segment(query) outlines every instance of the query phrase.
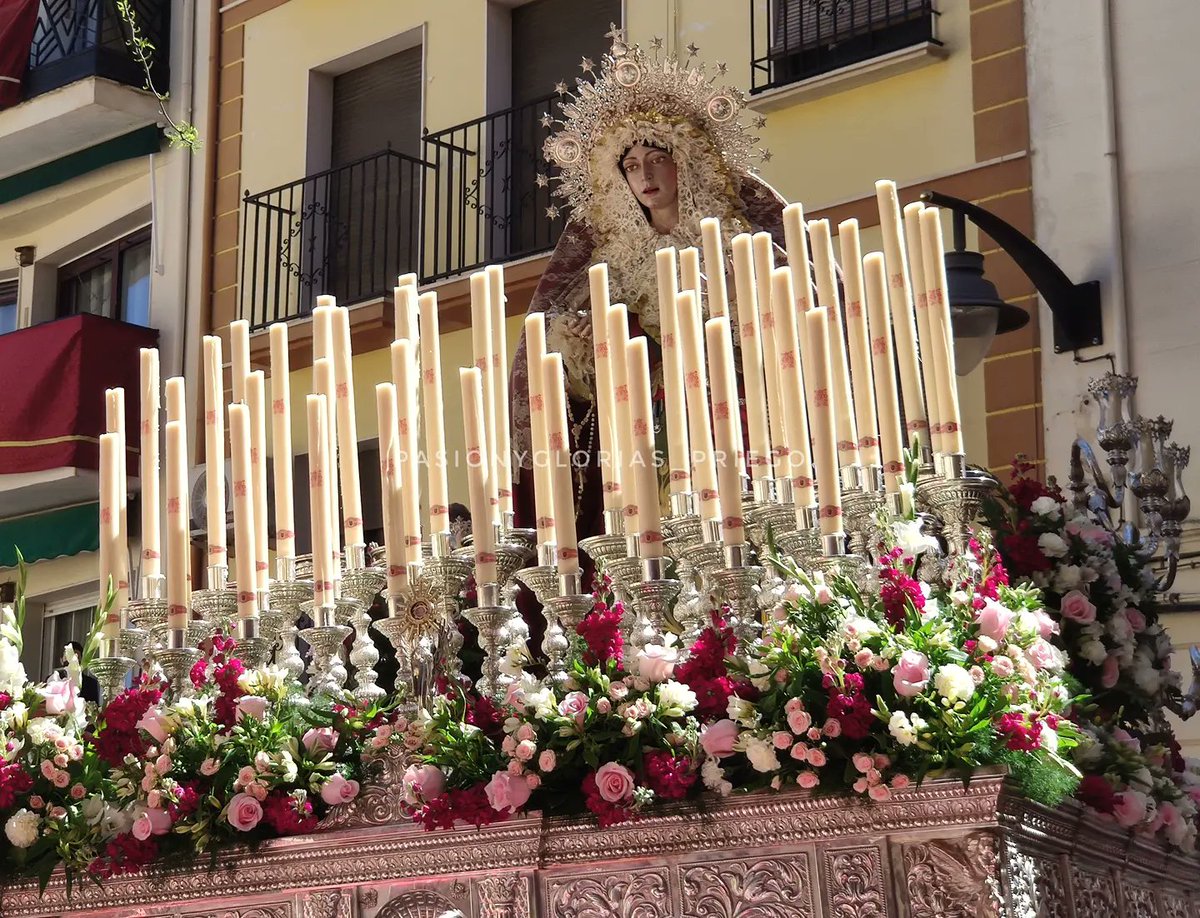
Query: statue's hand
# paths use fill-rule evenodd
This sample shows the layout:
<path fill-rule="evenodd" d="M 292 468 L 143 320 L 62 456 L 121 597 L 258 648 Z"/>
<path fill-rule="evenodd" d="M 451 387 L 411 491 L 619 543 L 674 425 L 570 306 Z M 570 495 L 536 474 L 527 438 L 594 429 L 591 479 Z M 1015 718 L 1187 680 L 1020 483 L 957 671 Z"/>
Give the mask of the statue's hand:
<path fill-rule="evenodd" d="M 592 320 L 589 312 L 568 312 L 560 318 L 560 333 L 567 337 L 590 339 L 592 330 Z"/>

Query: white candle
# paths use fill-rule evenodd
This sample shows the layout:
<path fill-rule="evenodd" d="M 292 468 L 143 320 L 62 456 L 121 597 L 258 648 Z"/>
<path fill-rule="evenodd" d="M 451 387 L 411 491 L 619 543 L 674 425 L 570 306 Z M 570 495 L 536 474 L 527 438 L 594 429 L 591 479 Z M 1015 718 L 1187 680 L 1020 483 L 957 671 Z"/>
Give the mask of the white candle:
<path fill-rule="evenodd" d="M 233 401 L 240 403 L 245 401 L 245 380 L 250 371 L 250 323 L 246 320 L 234 320 L 230 325 L 231 374 Z"/>
<path fill-rule="evenodd" d="M 610 305 L 607 265 L 602 263 L 589 268 L 589 283 L 596 379 L 598 427 L 601 453 L 600 462 L 603 484 L 605 511 L 621 510 L 623 506 L 621 473 L 617 447 L 611 364 L 608 342 L 607 314 Z"/>
<path fill-rule="evenodd" d="M 99 474 L 99 593 L 98 605 L 103 607 L 107 601 L 110 584 L 115 591 L 116 581 L 114 558 L 119 538 L 119 515 L 116 479 L 119 473 L 120 445 L 118 436 L 114 433 L 105 433 L 100 435 Z M 114 595 L 114 602 L 108 609 L 101 633 L 106 638 L 114 640 L 118 637 L 120 629 L 120 611 L 116 604 Z"/>
<path fill-rule="evenodd" d="M 324 449 L 325 469 L 328 479 L 321 490 L 330 505 L 326 517 L 329 528 L 329 548 L 331 561 L 325 572 L 330 581 L 340 581 L 340 542 L 338 538 L 338 522 L 340 515 L 340 504 L 338 493 L 337 451 L 335 433 L 335 388 L 333 364 L 331 358 L 324 357 L 313 360 L 313 392 L 324 396 L 325 415 L 322 426 L 326 441 Z"/>
<path fill-rule="evenodd" d="M 206 336 L 203 340 L 204 370 L 205 448 L 206 482 L 206 523 L 208 547 L 208 566 L 227 566 L 227 527 L 225 469 L 225 435 L 222 342 L 218 336 Z"/>
<path fill-rule="evenodd" d="M 662 248 L 656 252 L 657 288 L 660 314 L 663 379 L 668 447 L 670 493 L 683 493 L 691 490 L 691 481 L 683 367 L 677 335 L 676 302 L 678 291 L 676 252 L 675 248 Z"/>
<path fill-rule="evenodd" d="M 485 411 L 481 369 L 476 368 L 460 368 L 460 381 L 463 404 L 469 499 L 471 512 L 476 584 L 480 586 L 497 583 L 497 560 L 494 544 L 494 532 L 488 494 L 487 478 L 490 468 L 486 451 Z"/>
<path fill-rule="evenodd" d="M 187 448 L 185 423 L 180 420 L 170 420 L 166 426 L 166 476 L 167 536 L 166 583 L 168 610 L 168 627 L 173 630 L 185 628 L 189 617 L 190 596 L 189 581 L 191 561 L 190 552 L 187 480 Z"/>
<path fill-rule="evenodd" d="M 965 450 L 962 433 L 950 307 L 944 257 L 944 247 L 939 207 L 928 207 L 920 215 L 923 255 L 929 304 L 929 317 L 934 349 L 928 359 L 935 361 L 935 377 L 938 383 L 937 392 L 942 449 L 945 454 L 963 454 Z"/>
<path fill-rule="evenodd" d="M 904 479 L 903 449 L 905 445 L 900 422 L 900 407 L 898 397 L 895 364 L 893 356 L 891 326 L 887 298 L 887 281 L 884 255 L 875 251 L 864 258 L 866 297 L 868 307 L 871 343 L 873 353 L 876 400 L 878 405 L 885 487 L 889 493 L 897 491 Z"/>
<path fill-rule="evenodd" d="M 922 358 L 920 364 L 931 444 L 935 452 L 943 452 L 940 424 L 941 416 L 936 377 L 935 362 L 932 358 L 935 352 L 931 331 L 928 291 L 925 273 L 920 215 L 925 206 L 920 201 L 906 205 L 903 211 L 908 264 L 911 272 L 911 286 L 918 337 L 918 351 Z"/>
<path fill-rule="evenodd" d="M 415 288 L 418 286 L 418 275 L 413 272 L 398 275 L 397 286 L 401 287 L 408 286 Z"/>
<path fill-rule="evenodd" d="M 186 421 L 186 393 L 184 376 L 169 377 L 165 383 L 165 399 L 167 420 Z"/>
<path fill-rule="evenodd" d="M 391 350 L 392 381 L 396 388 L 399 474 L 403 492 L 404 524 L 406 539 L 405 545 L 407 562 L 417 564 L 422 561 L 421 546 L 421 532 L 418 423 L 416 395 L 418 380 L 414 342 L 405 339 L 392 342 Z"/>
<path fill-rule="evenodd" d="M 539 544 L 550 544 L 555 542 L 555 524 L 553 509 L 552 481 L 549 464 L 550 452 L 545 409 L 544 386 L 544 374 L 538 371 L 542 366 L 546 351 L 544 313 L 535 313 L 526 317 L 525 324 L 529 392 L 528 396 L 531 424 L 531 462 L 533 470 L 535 505 L 535 519 Z"/>
<path fill-rule="evenodd" d="M 921 446 L 929 446 L 929 431 L 920 371 L 920 360 L 917 340 L 908 262 L 905 256 L 903 233 L 897 189 L 894 182 L 887 180 L 876 181 L 876 192 L 884 244 L 884 251 L 888 277 L 889 299 L 895 336 L 908 438 L 916 435 Z"/>
<path fill-rule="evenodd" d="M 608 340 L 612 380 L 615 429 L 617 433 L 616 444 L 622 483 L 623 514 L 627 534 L 631 534 L 636 523 L 637 507 L 637 495 L 632 476 L 633 472 L 632 414 L 629 398 L 627 355 L 628 335 L 628 314 L 625 305 L 615 304 L 608 309 Z"/>
<path fill-rule="evenodd" d="M 159 436 L 160 388 L 159 354 L 156 348 L 143 348 L 140 352 L 140 456 L 142 575 L 147 578 L 161 576 L 160 473 Z"/>
<path fill-rule="evenodd" d="M 771 278 L 774 312 L 777 318 L 776 329 L 778 380 L 785 420 L 788 473 L 792 481 L 794 502 L 797 510 L 797 519 L 801 526 L 807 526 L 801 511 L 813 507 L 816 502 L 804 381 L 792 287 L 792 271 L 787 267 L 773 269 Z"/>
<path fill-rule="evenodd" d="M 841 250 L 845 297 L 846 327 L 849 345 L 855 415 L 861 459 L 865 464 L 879 466 L 881 462 L 869 336 L 864 300 L 861 245 L 857 220 L 851 219 L 838 224 L 838 233 Z"/>
<path fill-rule="evenodd" d="M 701 239 L 702 243 L 704 272 L 707 283 L 707 299 L 710 317 L 728 315 L 728 296 L 725 263 L 720 221 L 712 216 L 701 220 Z"/>
<path fill-rule="evenodd" d="M 808 223 L 819 304 L 829 310 L 827 316 L 829 335 L 830 369 L 833 385 L 832 395 L 836 402 L 834 413 L 838 458 L 841 465 L 853 465 L 859 463 L 858 437 L 841 314 L 841 306 L 838 293 L 836 269 L 828 220 L 815 220 Z"/>
<path fill-rule="evenodd" d="M 275 493 L 276 551 L 278 557 L 291 559 L 295 557 L 295 537 L 293 461 L 291 434 L 290 379 L 290 357 L 288 347 L 288 331 L 286 323 L 276 323 L 270 327 L 273 475 Z"/>
<path fill-rule="evenodd" d="M 418 295 L 416 285 L 404 283 L 394 288 L 394 314 L 395 334 L 393 340 L 408 339 L 413 341 L 416 347 L 419 338 L 418 305 Z M 402 280 L 409 276 L 405 275 Z"/>
<path fill-rule="evenodd" d="M 396 390 L 394 384 L 385 382 L 376 385 L 377 416 L 379 443 L 382 512 L 388 593 L 392 598 L 400 598 L 408 588 L 407 541 L 404 526 L 403 486 L 398 456 L 401 448 L 398 436 Z"/>
<path fill-rule="evenodd" d="M 713 437 L 709 410 L 707 373 L 702 340 L 700 307 L 694 292 L 686 289 L 677 299 L 677 319 L 683 354 L 694 485 L 698 501 L 698 511 L 702 520 L 719 519 L 720 511 L 718 500 L 716 465 L 713 453 Z"/>
<path fill-rule="evenodd" d="M 737 326 L 741 341 L 742 375 L 744 382 L 750 453 L 748 462 L 752 477 L 756 479 L 766 477 L 771 473 L 771 445 L 765 384 L 763 373 L 763 350 L 761 342 L 760 322 L 751 237 L 747 232 L 733 237 L 732 243 L 737 313 Z"/>
<path fill-rule="evenodd" d="M 129 602 L 129 570 L 130 564 L 128 542 L 128 477 L 127 466 L 128 446 L 125 423 L 126 412 L 123 388 L 106 389 L 107 432 L 116 433 L 120 446 L 118 472 L 116 482 L 117 492 L 118 540 L 113 560 L 113 566 L 117 597 L 117 608 L 122 611 Z"/>
<path fill-rule="evenodd" d="M 733 366 L 732 338 L 727 315 L 709 319 L 705 326 L 708 358 L 711 369 L 712 405 L 715 444 L 717 451 L 717 467 L 719 502 L 722 524 L 722 539 L 725 546 L 740 545 L 746 542 L 742 505 L 740 467 L 737 458 L 737 440 L 732 418 L 737 409 L 737 389 Z"/>
<path fill-rule="evenodd" d="M 679 250 L 680 291 L 692 291 L 696 295 L 698 303 L 702 290 L 699 250 L 694 247 L 690 247 Z"/>
<path fill-rule="evenodd" d="M 344 540 L 347 546 L 365 544 L 362 514 L 361 491 L 356 415 L 354 401 L 354 380 L 349 315 L 346 308 L 338 308 L 333 316 L 332 338 L 336 392 L 336 417 L 340 480 L 343 506 Z"/>
<path fill-rule="evenodd" d="M 635 532 L 639 539 L 641 556 L 645 558 L 661 558 L 663 554 L 663 541 L 659 495 L 659 487 L 650 386 L 649 363 L 646 338 L 640 336 L 627 343 L 626 358 L 631 415 L 632 476 L 638 512 Z"/>
<path fill-rule="evenodd" d="M 783 213 L 785 244 L 788 261 L 788 266 L 792 276 L 792 287 L 796 302 L 801 312 L 805 312 L 813 307 L 812 296 L 812 271 L 810 262 L 805 218 L 802 204 L 792 203 L 785 207 Z M 803 349 L 806 332 L 802 326 L 799 330 L 801 344 Z"/>
<path fill-rule="evenodd" d="M 770 233 L 758 232 L 752 238 L 756 291 L 759 313 L 765 386 L 768 409 L 769 432 L 772 449 L 772 474 L 778 480 L 791 474 L 788 467 L 785 425 L 785 409 L 779 386 L 779 349 L 777 341 L 778 325 L 773 303 L 772 276 L 774 269 L 774 244 Z"/>
<path fill-rule="evenodd" d="M 493 382 L 492 393 L 495 422 L 495 463 L 498 477 L 497 486 L 502 519 L 512 519 L 506 515 L 513 513 L 513 502 L 511 456 L 511 425 L 509 405 L 507 325 L 505 308 L 506 298 L 503 265 L 488 265 L 487 270 L 491 313 L 492 363 Z"/>
<path fill-rule="evenodd" d="M 443 387 L 441 364 L 439 320 L 437 294 L 432 292 L 420 295 L 419 304 L 421 334 L 420 341 L 422 384 L 422 412 L 424 417 L 426 461 L 428 473 L 430 533 L 449 532 L 449 519 L 446 447 L 445 443 Z"/>
<path fill-rule="evenodd" d="M 557 543 L 557 570 L 560 575 L 573 575 L 579 572 L 575 507 L 569 443 L 567 436 L 565 381 L 561 354 L 553 353 L 544 356 L 540 369 L 545 400 L 553 499 L 552 503 Z M 531 373 L 539 371 L 531 366 Z"/>
<path fill-rule="evenodd" d="M 233 479 L 234 557 L 236 575 L 238 616 L 241 620 L 257 615 L 256 592 L 257 576 L 256 527 L 254 510 L 251 419 L 249 406 L 242 404 L 233 404 L 228 407 L 231 448 L 231 462 Z"/>
<path fill-rule="evenodd" d="M 314 607 L 332 606 L 335 598 L 332 566 L 334 552 L 328 490 L 333 479 L 328 460 L 328 401 L 324 394 L 318 393 L 307 396 L 306 409 L 309 452 L 309 488 L 314 590 Z"/>
<path fill-rule="evenodd" d="M 255 546 L 255 588 L 261 592 L 269 589 L 269 572 L 268 568 L 269 550 L 267 481 L 266 468 L 266 412 L 265 375 L 261 369 L 250 373 L 246 380 L 246 404 L 249 410 L 250 438 L 251 487 L 252 491 Z"/>
<path fill-rule="evenodd" d="M 815 384 L 808 390 L 808 404 L 812 433 L 815 464 L 820 483 L 818 495 L 821 535 L 838 535 L 843 532 L 842 525 L 841 494 L 833 412 L 831 404 L 832 384 L 830 370 L 829 323 L 826 307 L 811 309 L 805 316 L 808 332 L 809 349 L 804 358 L 811 368 L 809 378 Z"/>
<path fill-rule="evenodd" d="M 499 487 L 495 455 L 495 417 L 493 355 L 491 321 L 490 288 L 486 271 L 478 271 L 470 276 L 470 289 L 474 366 L 480 370 L 484 412 L 482 416 L 484 453 L 490 464 L 484 479 L 487 488 L 488 510 L 488 520 L 493 524 L 500 523 Z"/>

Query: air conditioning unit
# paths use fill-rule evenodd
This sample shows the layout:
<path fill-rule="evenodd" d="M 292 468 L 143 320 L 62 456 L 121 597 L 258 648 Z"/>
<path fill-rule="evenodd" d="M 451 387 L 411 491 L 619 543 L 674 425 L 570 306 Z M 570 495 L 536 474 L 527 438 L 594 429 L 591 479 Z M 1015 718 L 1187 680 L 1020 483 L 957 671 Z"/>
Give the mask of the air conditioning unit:
<path fill-rule="evenodd" d="M 207 536 L 207 506 L 208 470 L 206 466 L 196 466 L 189 470 L 189 508 L 191 537 Z M 232 475 L 230 464 L 226 463 L 224 468 L 225 474 L 224 488 L 226 511 L 226 529 L 232 525 Z"/>

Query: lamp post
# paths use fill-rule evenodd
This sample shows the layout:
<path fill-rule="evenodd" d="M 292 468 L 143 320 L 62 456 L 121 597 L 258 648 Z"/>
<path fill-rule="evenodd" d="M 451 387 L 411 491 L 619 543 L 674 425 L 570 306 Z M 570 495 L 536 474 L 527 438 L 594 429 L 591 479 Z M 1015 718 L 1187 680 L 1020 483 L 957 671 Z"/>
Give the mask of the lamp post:
<path fill-rule="evenodd" d="M 1051 258 L 1024 234 L 996 215 L 972 203 L 933 191 L 926 191 L 920 196 L 923 201 L 950 210 L 953 216 L 953 250 L 946 253 L 947 277 L 959 374 L 970 372 L 986 354 L 994 335 L 1016 330 L 1029 322 L 1028 312 L 1001 300 L 994 285 L 984 275 L 982 255 L 965 248 L 965 223 L 967 218 L 992 238 L 1013 260 L 1032 282 L 1053 313 L 1055 353 L 1102 344 L 1100 285 L 1097 280 L 1075 284 Z"/>

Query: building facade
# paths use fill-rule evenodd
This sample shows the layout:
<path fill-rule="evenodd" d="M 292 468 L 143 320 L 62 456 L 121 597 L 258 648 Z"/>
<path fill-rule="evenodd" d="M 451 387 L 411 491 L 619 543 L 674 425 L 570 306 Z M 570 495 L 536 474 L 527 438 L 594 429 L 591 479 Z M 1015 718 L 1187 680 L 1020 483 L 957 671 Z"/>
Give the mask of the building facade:
<path fill-rule="evenodd" d="M 35 679 L 57 665 L 64 643 L 87 636 L 97 601 L 98 436 L 105 431 L 104 388 L 123 385 L 127 395 L 125 426 L 135 448 L 138 426 L 138 348 L 158 345 L 164 376 L 191 373 L 199 326 L 201 249 L 206 150 L 171 149 L 163 132 L 168 120 L 155 95 L 146 89 L 147 74 L 128 48 L 129 28 L 112 0 L 83 3 L 41 0 L 36 7 L 27 69 L 0 117 L 0 432 L 0 580 L 15 580 L 16 544 L 30 561 L 24 664 Z M 148 0 L 131 4 L 141 36 L 154 44 L 148 71 L 156 90 L 169 97 L 165 113 L 178 122 L 204 122 L 210 94 L 206 78 L 212 19 L 207 5 L 186 0 Z M 138 454 L 134 447 L 127 455 L 136 574 Z"/>
<path fill-rule="evenodd" d="M 1023 17 L 1020 0 L 963 3 L 881 0 L 856 5 L 789 0 L 729 3 L 724 0 L 530 0 L 448 0 L 434 4 L 363 0 L 339 6 L 336 17 L 321 0 L 237 0 L 222 7 L 216 54 L 219 68 L 216 207 L 209 231 L 211 330 L 225 336 L 231 320 L 247 318 L 257 331 L 252 348 L 255 365 L 267 366 L 265 325 L 280 319 L 291 323 L 293 394 L 311 391 L 310 312 L 317 294 L 330 293 L 352 308 L 358 429 L 364 453 L 374 450 L 373 386 L 389 377 L 388 346 L 393 336 L 391 289 L 398 273 L 417 272 L 423 289 L 437 290 L 442 313 L 442 362 L 447 372 L 471 363 L 466 274 L 489 261 L 507 265 L 510 340 L 516 342 L 522 316 L 564 219 L 546 215 L 550 195 L 534 179 L 541 170 L 542 112 L 553 111 L 556 82 L 573 83 L 583 57 L 598 60 L 610 44 L 610 22 L 643 47 L 659 36 L 665 51 L 725 65 L 728 79 L 752 96 L 751 107 L 767 118 L 762 144 L 773 152 L 763 177 L 814 217 L 859 218 L 867 250 L 881 246 L 873 182 L 886 176 L 900 183 L 904 203 L 930 188 L 981 203 L 1028 233 L 1033 229 Z M 994 339 L 983 363 L 959 380 L 971 459 L 1006 474 L 1014 454 L 1023 452 L 1041 469 L 1044 458 L 1037 316 L 1024 330 Z M 1028 308 L 1034 290 L 997 247 L 979 238 L 989 272 L 1007 301 Z M 446 421 L 450 449 L 461 443 L 460 407 L 449 398 Z M 466 499 L 462 468 L 451 471 L 451 500 Z M 305 432 L 297 424 L 293 447 L 303 463 Z"/>

